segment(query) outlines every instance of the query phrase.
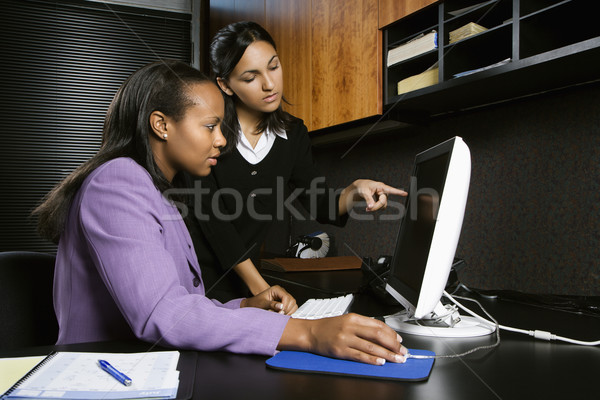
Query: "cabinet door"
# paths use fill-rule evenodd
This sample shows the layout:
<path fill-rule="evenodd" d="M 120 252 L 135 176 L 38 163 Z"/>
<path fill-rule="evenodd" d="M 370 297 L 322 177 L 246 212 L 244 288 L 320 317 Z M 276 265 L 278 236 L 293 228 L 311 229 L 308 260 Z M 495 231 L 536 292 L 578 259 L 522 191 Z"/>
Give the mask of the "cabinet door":
<path fill-rule="evenodd" d="M 266 28 L 275 41 L 283 70 L 284 88 L 284 95 L 289 104 L 284 104 L 284 109 L 291 114 L 299 118 L 303 119 L 309 130 L 311 130 L 312 91 L 311 52 L 311 8 L 310 0 L 265 0 L 265 8 Z"/>
<path fill-rule="evenodd" d="M 284 104 L 285 110 L 304 120 L 309 130 L 320 129 L 368 117 L 382 113 L 381 76 L 382 67 L 381 46 L 381 32 L 378 28 L 378 0 L 249 0 L 210 0 L 210 25 L 211 35 L 227 23 L 244 19 L 252 19 L 262 24 L 274 38 L 282 63 L 284 78 L 284 94 L 290 105 Z"/>
<path fill-rule="evenodd" d="M 381 28 L 404 17 L 409 14 L 436 2 L 436 0 L 407 0 L 403 1 L 393 0 L 379 0 L 379 28 Z"/>
<path fill-rule="evenodd" d="M 312 130 L 333 126 L 382 113 L 381 78 L 381 32 L 378 28 L 378 0 L 312 0 L 312 7 Z"/>

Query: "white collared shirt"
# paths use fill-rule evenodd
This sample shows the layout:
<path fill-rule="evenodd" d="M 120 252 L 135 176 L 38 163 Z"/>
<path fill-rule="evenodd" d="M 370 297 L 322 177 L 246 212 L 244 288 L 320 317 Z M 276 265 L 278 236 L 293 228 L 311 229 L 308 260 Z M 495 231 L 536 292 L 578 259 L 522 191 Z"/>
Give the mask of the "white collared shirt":
<path fill-rule="evenodd" d="M 274 131 L 269 128 L 267 128 L 260 137 L 255 147 L 253 148 L 241 130 L 238 131 L 239 139 L 237 144 L 237 148 L 240 153 L 250 164 L 254 165 L 259 163 L 267 156 L 275 141 L 277 136 L 287 140 L 287 135 L 284 130 Z"/>

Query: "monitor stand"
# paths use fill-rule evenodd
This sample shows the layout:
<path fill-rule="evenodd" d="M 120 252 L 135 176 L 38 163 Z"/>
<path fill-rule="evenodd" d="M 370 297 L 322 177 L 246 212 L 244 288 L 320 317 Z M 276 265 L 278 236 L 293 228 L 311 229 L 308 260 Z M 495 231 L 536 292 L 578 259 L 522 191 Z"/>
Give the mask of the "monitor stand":
<path fill-rule="evenodd" d="M 427 318 L 419 319 L 415 319 L 409 311 L 404 311 L 385 317 L 385 323 L 396 331 L 403 333 L 423 336 L 444 337 L 451 337 L 458 338 L 484 336 L 495 332 L 495 326 L 487 324 L 473 317 L 460 315 L 452 306 L 443 306 L 440 302 L 433 312 Z M 436 317 L 439 315 L 443 317 Z"/>

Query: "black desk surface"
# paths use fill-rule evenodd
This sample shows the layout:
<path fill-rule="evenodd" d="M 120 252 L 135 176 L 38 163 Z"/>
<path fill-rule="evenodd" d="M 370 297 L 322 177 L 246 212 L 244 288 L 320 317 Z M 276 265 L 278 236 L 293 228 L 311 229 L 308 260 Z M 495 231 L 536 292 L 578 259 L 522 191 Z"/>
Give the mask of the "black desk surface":
<path fill-rule="evenodd" d="M 586 347 L 563 343 L 539 341 L 524 335 L 501 331 L 501 344 L 493 350 L 482 350 L 462 358 L 436 359 L 429 380 L 422 382 L 396 382 L 357 378 L 278 371 L 269 369 L 264 365 L 267 357 L 220 353 L 198 353 L 194 387 L 194 399 L 413 399 L 580 399 L 597 398 L 600 391 L 597 380 L 600 369 L 600 347 Z M 501 324 L 519 328 L 548 330 L 559 335 L 582 340 L 600 340 L 600 318 L 550 310 L 511 301 L 495 300 L 482 300 L 483 304 Z M 304 286 L 288 284 L 276 279 L 294 279 L 307 286 L 311 283 L 327 283 L 328 290 L 343 292 L 360 283 L 360 277 L 356 274 L 337 271 L 311 279 L 306 275 L 300 276 L 271 274 L 266 280 L 282 284 L 302 302 L 303 296 L 324 297 Z M 408 347 L 433 350 L 438 354 L 459 353 L 480 345 L 495 343 L 495 336 L 472 339 L 440 339 L 404 335 L 404 344 Z M 0 357 L 44 354 L 52 350 L 93 351 L 146 351 L 149 344 L 137 343 L 95 343 L 64 346 L 49 346 L 2 352 Z M 366 314 L 376 315 L 384 307 L 368 294 L 358 294 L 353 306 Z"/>

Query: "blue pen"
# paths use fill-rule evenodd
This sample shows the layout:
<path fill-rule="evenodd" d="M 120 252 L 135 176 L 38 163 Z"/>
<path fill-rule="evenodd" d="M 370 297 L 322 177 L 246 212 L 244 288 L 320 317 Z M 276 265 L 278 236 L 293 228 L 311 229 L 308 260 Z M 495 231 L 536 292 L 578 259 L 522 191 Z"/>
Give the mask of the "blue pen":
<path fill-rule="evenodd" d="M 132 380 L 124 374 L 119 371 L 112 366 L 111 364 L 104 360 L 99 360 L 98 363 L 101 368 L 112 376 L 121 383 L 126 386 L 130 386 L 132 384 Z"/>

